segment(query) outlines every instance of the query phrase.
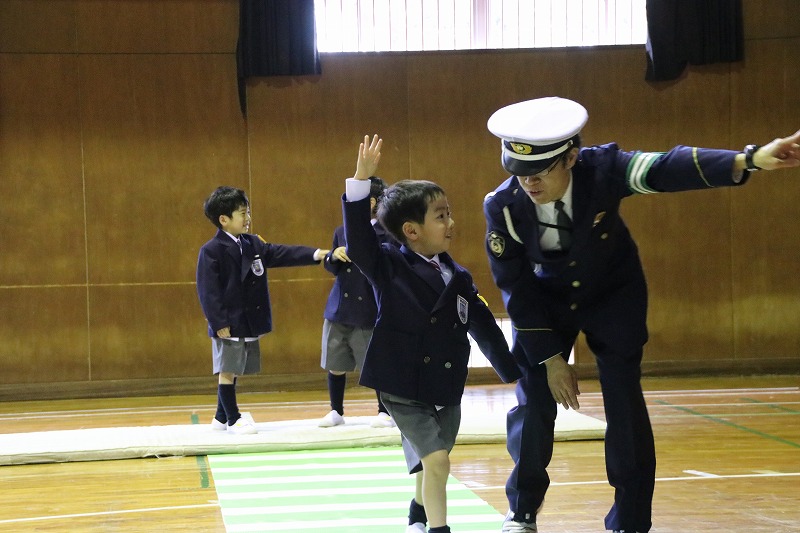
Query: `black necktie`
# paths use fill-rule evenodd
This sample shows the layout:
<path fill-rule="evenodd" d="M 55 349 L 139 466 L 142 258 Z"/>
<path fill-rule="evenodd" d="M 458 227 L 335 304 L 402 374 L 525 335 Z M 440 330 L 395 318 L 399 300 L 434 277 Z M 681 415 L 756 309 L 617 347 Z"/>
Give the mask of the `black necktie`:
<path fill-rule="evenodd" d="M 557 229 L 559 238 L 559 243 L 562 250 L 566 251 L 570 249 L 572 238 L 572 221 L 564 210 L 564 204 L 561 200 L 557 200 L 555 203 Z"/>

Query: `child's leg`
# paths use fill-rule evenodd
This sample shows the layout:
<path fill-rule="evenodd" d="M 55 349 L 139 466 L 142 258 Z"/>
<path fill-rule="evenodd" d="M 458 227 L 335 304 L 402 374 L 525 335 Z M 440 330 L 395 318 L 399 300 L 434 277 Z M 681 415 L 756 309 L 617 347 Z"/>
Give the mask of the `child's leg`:
<path fill-rule="evenodd" d="M 327 379 L 331 409 L 343 416 L 344 412 L 343 404 L 347 377 L 345 372 L 333 371 L 328 371 Z"/>
<path fill-rule="evenodd" d="M 421 459 L 423 467 L 421 493 L 430 528 L 446 526 L 447 522 L 447 514 L 446 507 L 447 503 L 446 490 L 447 481 L 450 471 L 450 462 L 447 450 L 438 450 Z"/>
<path fill-rule="evenodd" d="M 415 476 L 416 487 L 415 490 L 415 496 L 410 503 L 409 512 L 409 518 L 408 522 L 411 526 L 416 523 L 427 524 L 427 517 L 424 505 L 424 500 L 422 494 L 423 471 L 419 471 Z"/>
<path fill-rule="evenodd" d="M 220 404 L 223 408 L 228 425 L 233 425 L 241 416 L 239 412 L 236 396 L 235 387 L 236 376 L 232 373 L 220 372 L 218 383 L 218 412 Z"/>

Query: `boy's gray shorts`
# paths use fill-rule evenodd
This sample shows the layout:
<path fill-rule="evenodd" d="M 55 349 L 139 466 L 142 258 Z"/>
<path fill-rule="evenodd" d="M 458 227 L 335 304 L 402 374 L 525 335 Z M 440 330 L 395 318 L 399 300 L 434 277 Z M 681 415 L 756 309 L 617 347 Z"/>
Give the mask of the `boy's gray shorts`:
<path fill-rule="evenodd" d="M 445 450 L 449 453 L 454 446 L 460 425 L 461 415 L 461 406 L 446 406 L 438 409 L 434 406 L 387 393 L 381 392 L 381 399 L 401 433 L 401 441 L 409 473 L 415 473 L 422 470 L 421 458 L 440 450 Z"/>
<path fill-rule="evenodd" d="M 372 335 L 373 328 L 356 327 L 324 319 L 321 352 L 321 367 L 327 371 L 347 372 L 363 368 L 367 348 Z"/>
<path fill-rule="evenodd" d="M 226 373 L 232 373 L 239 376 L 259 373 L 261 368 L 259 340 L 252 341 L 212 338 L 213 374 Z"/>

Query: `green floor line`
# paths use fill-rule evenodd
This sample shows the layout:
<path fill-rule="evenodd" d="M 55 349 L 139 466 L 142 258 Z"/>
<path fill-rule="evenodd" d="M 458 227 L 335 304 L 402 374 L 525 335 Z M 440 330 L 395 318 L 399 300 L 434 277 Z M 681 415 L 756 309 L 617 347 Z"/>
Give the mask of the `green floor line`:
<path fill-rule="evenodd" d="M 200 477 L 200 486 L 205 489 L 210 487 L 210 481 L 207 461 L 205 456 L 198 455 L 196 458 L 197 463 Z M 192 414 L 190 418 L 192 424 L 199 424 L 199 418 L 197 414 Z"/>
<path fill-rule="evenodd" d="M 662 400 L 656 400 L 655 403 L 697 416 L 701 417 L 714 422 L 718 423 L 757 435 L 773 441 L 788 445 L 796 448 L 800 448 L 800 443 L 795 442 L 750 428 L 723 419 L 697 412 L 691 409 L 671 404 Z"/>
<path fill-rule="evenodd" d="M 227 533 L 290 532 L 308 532 L 333 531 L 337 533 L 404 533 L 407 521 L 408 505 L 414 493 L 414 476 L 407 475 L 401 447 L 380 448 L 214 455 L 208 459 Z M 504 517 L 451 475 L 448 481 L 448 524 L 459 532 L 497 533 Z"/>

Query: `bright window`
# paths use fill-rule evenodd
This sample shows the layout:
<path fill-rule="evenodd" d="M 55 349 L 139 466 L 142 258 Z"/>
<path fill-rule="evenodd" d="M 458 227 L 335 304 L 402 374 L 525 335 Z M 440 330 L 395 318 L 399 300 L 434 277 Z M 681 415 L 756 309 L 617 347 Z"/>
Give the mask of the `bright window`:
<path fill-rule="evenodd" d="M 315 0 L 318 51 L 323 52 L 359 52 L 566 47 L 643 44 L 646 40 L 646 23 L 645 0 Z"/>

